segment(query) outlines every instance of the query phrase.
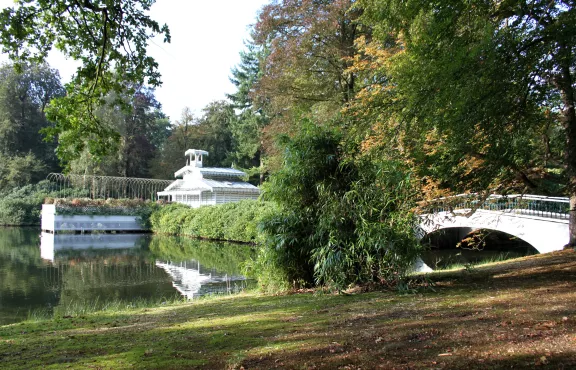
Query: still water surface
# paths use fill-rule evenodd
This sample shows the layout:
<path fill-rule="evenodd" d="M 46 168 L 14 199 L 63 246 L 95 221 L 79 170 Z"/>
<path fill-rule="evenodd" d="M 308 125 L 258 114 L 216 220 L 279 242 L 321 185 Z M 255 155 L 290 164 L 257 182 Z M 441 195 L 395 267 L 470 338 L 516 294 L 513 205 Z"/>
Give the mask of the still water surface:
<path fill-rule="evenodd" d="M 45 315 L 56 311 L 60 308 L 80 305 L 93 306 L 102 306 L 109 302 L 124 302 L 139 301 L 161 302 L 179 297 L 193 298 L 201 295 L 236 292 L 250 284 L 240 272 L 240 265 L 252 256 L 253 250 L 250 246 L 227 243 L 208 242 L 185 238 L 132 234 L 102 234 L 82 235 L 41 233 L 38 229 L 24 228 L 0 228 L 0 325 L 17 322 L 41 312 Z"/>

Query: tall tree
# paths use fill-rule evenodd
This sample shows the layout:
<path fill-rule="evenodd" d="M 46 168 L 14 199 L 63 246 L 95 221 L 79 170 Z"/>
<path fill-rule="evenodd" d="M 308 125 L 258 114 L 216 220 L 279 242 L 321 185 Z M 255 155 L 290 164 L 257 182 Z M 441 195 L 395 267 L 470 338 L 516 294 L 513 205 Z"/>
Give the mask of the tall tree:
<path fill-rule="evenodd" d="M 125 117 L 123 126 L 120 131 L 122 136 L 121 147 L 122 175 L 128 177 L 150 177 L 149 168 L 150 162 L 163 144 L 168 135 L 168 120 L 161 110 L 161 105 L 155 98 L 153 90 L 139 86 L 130 102 L 130 114 Z"/>
<path fill-rule="evenodd" d="M 196 129 L 193 127 L 198 124 L 198 120 L 193 114 L 189 107 L 185 107 L 182 112 L 181 118 L 173 123 L 170 128 L 170 133 L 165 143 L 152 161 L 151 168 L 151 173 L 154 178 L 161 179 L 172 179 L 175 171 L 182 167 L 184 160 L 184 154 L 187 149 L 201 149 L 199 148 L 193 148 L 196 136 Z"/>
<path fill-rule="evenodd" d="M 256 94 L 259 101 L 265 101 L 270 109 L 268 113 L 272 120 L 272 130 L 287 133 L 291 131 L 295 122 L 303 115 L 313 115 L 315 120 L 328 123 L 338 112 L 341 106 L 354 96 L 356 79 L 348 69 L 355 54 L 354 40 L 363 30 L 356 21 L 359 12 L 355 10 L 349 11 L 352 0 L 284 0 L 273 2 L 262 9 L 254 33 L 255 42 L 270 51 L 262 65 L 262 77 L 258 83 Z"/>
<path fill-rule="evenodd" d="M 232 135 L 230 127 L 235 118 L 233 105 L 225 101 L 215 101 L 207 105 L 203 110 L 203 115 L 199 118 L 194 117 L 188 108 L 183 109 L 182 118 L 172 127 L 171 134 L 158 156 L 154 159 L 151 171 L 154 177 L 168 179 L 173 177 L 174 172 L 184 165 L 184 152 L 189 149 L 201 149 L 209 152 L 209 157 L 205 160 L 206 165 L 218 167 L 229 167 L 232 163 L 231 153 L 232 149 Z"/>
<path fill-rule="evenodd" d="M 263 146 L 263 131 L 269 121 L 262 103 L 255 104 L 254 99 L 255 88 L 262 75 L 260 66 L 264 59 L 266 54 L 265 50 L 251 41 L 246 43 L 246 50 L 240 53 L 240 63 L 232 69 L 231 81 L 237 88 L 236 92 L 228 95 L 236 112 L 236 116 L 231 125 L 233 140 L 231 157 L 233 162 L 239 166 L 247 169 L 256 168 L 260 176 L 260 184 L 264 179 L 265 172 Z"/>
<path fill-rule="evenodd" d="M 95 110 L 105 102 L 105 98 L 111 92 L 119 93 L 134 86 L 140 86 L 146 82 L 152 86 L 160 85 L 160 77 L 155 60 L 146 53 L 147 42 L 155 35 L 162 34 L 165 42 L 170 42 L 170 34 L 167 25 L 161 26 L 147 15 L 154 0 L 17 0 L 16 6 L 3 9 L 0 15 L 0 39 L 3 49 L 20 68 L 30 61 L 43 61 L 54 46 L 66 56 L 81 62 L 71 82 L 66 86 L 67 94 L 53 101 L 47 111 L 48 116 L 56 125 L 46 132 L 52 136 L 59 136 L 58 156 L 65 162 L 78 157 L 86 146 L 96 156 L 105 154 L 110 147 L 109 138 L 117 141 L 120 135 L 99 120 Z M 90 140 L 83 140 L 88 133 Z"/>
<path fill-rule="evenodd" d="M 101 161 L 94 161 L 89 151 L 84 151 L 80 158 L 71 162 L 72 171 L 78 173 L 95 173 L 103 175 L 130 177 L 148 177 L 152 175 L 149 170 L 152 160 L 161 148 L 169 134 L 169 121 L 161 110 L 161 106 L 155 97 L 153 89 L 139 86 L 132 89 L 136 91 L 131 96 L 120 96 L 112 92 L 107 98 L 107 103 L 97 109 L 96 114 L 101 121 L 115 131 L 119 132 L 121 138 L 117 145 L 111 142 L 110 154 Z"/>
<path fill-rule="evenodd" d="M 36 157 L 33 153 L 30 152 L 26 154 L 6 155 L 0 153 L 0 192 L 14 188 L 36 183 L 43 179 L 45 179 L 48 172 L 46 164 L 40 157 Z"/>
<path fill-rule="evenodd" d="M 232 140 L 231 125 L 235 118 L 233 106 L 229 102 L 223 101 L 215 101 L 208 104 L 203 110 L 203 115 L 199 121 L 199 128 L 204 131 L 203 136 L 200 137 L 199 148 L 206 150 L 210 153 L 209 162 L 213 166 L 229 167 L 232 163 L 230 156 L 232 148 Z"/>
<path fill-rule="evenodd" d="M 64 95 L 58 72 L 45 64 L 38 65 L 34 64 L 22 66 L 22 73 L 16 73 L 12 64 L 4 64 L 0 69 L 0 154 L 10 157 L 25 156 L 31 152 L 36 158 L 40 158 L 49 170 L 53 171 L 59 168 L 54 151 L 56 145 L 54 141 L 47 142 L 43 140 L 40 130 L 53 126 L 45 117 L 45 110 L 51 99 Z"/>
<path fill-rule="evenodd" d="M 365 11 L 364 21 L 376 28 L 382 41 L 391 36 L 399 42 L 402 52 L 391 60 L 388 71 L 395 97 L 395 121 L 403 122 L 407 133 L 416 130 L 421 146 L 428 145 L 429 151 L 423 155 L 441 160 L 433 175 L 451 185 L 448 174 L 467 175 L 467 182 L 476 184 L 476 190 L 501 188 L 520 183 L 528 190 L 539 189 L 537 175 L 551 165 L 551 132 L 563 131 L 564 143 L 560 164 L 567 179 L 566 193 L 571 197 L 570 228 L 570 244 L 576 245 L 576 116 L 575 112 L 576 28 L 576 12 L 572 1 L 525 1 L 515 0 L 499 2 L 471 1 L 457 1 L 445 2 L 360 0 L 357 5 Z"/>

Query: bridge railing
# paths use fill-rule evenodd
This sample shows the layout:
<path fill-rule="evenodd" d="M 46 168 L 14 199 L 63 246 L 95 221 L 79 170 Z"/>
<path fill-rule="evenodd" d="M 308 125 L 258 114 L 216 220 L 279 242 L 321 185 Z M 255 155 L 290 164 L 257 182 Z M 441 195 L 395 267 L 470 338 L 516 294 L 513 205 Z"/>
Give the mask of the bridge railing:
<path fill-rule="evenodd" d="M 570 206 L 568 198 L 560 197 L 551 197 L 535 195 L 518 194 L 506 195 L 491 195 L 485 199 L 478 194 L 462 194 L 454 196 L 436 199 L 429 202 L 423 208 L 424 213 L 451 212 L 458 210 L 468 210 L 472 211 L 481 210 L 500 211 L 533 216 L 556 219 L 569 219 L 569 214 Z"/>

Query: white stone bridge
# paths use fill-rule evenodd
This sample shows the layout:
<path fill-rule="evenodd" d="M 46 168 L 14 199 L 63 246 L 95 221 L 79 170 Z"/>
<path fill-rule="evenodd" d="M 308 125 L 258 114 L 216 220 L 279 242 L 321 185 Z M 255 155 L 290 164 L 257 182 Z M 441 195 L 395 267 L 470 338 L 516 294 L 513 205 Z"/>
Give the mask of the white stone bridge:
<path fill-rule="evenodd" d="M 475 230 L 484 229 L 501 231 L 523 240 L 531 245 L 540 253 L 545 253 L 560 250 L 569 242 L 569 199 L 560 197 L 548 197 L 532 195 L 510 195 L 506 196 L 492 195 L 483 201 L 476 195 L 460 195 L 458 196 L 438 199 L 431 203 L 430 213 L 419 216 L 421 221 L 417 233 L 420 239 L 437 230 L 453 228 L 462 228 L 462 237 Z"/>

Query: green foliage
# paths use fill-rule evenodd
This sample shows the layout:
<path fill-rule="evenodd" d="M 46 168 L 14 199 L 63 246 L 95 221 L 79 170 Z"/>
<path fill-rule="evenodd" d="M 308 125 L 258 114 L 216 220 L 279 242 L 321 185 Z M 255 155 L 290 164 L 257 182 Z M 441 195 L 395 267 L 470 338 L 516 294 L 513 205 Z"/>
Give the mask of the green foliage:
<path fill-rule="evenodd" d="M 231 126 L 233 141 L 231 156 L 234 164 L 242 168 L 248 168 L 250 172 L 259 173 L 261 182 L 265 170 L 261 162 L 262 150 L 263 129 L 270 122 L 266 114 L 263 101 L 254 101 L 253 92 L 262 76 L 261 64 L 265 58 L 266 52 L 264 48 L 258 46 L 253 41 L 245 43 L 246 47 L 245 51 L 240 52 L 240 63 L 231 70 L 232 75 L 230 79 L 237 89 L 235 93 L 227 95 L 237 112 Z"/>
<path fill-rule="evenodd" d="M 8 156 L 0 153 L 0 191 L 17 187 L 21 187 L 31 183 L 35 183 L 46 176 L 46 167 L 43 161 L 38 159 L 33 153 L 30 152 L 25 155 L 18 155 Z"/>
<path fill-rule="evenodd" d="M 46 309 L 40 309 L 33 311 L 29 314 L 28 320 L 35 321 L 58 318 L 76 316 L 81 316 L 93 313 L 102 312 L 109 314 L 116 314 L 131 309 L 144 309 L 162 306 L 167 306 L 181 304 L 188 301 L 181 296 L 175 294 L 164 297 L 139 297 L 104 299 L 76 298 L 78 297 L 70 298 L 54 307 L 51 313 Z"/>
<path fill-rule="evenodd" d="M 0 226 L 5 225 L 17 226 L 32 225 L 39 225 L 41 208 L 45 198 L 56 197 L 68 195 L 75 195 L 73 190 L 54 191 L 50 182 L 45 180 L 37 184 L 17 187 L 8 190 L 0 191 Z M 81 191 L 76 191 L 76 196 L 84 196 Z"/>
<path fill-rule="evenodd" d="M 184 166 L 184 152 L 189 149 L 201 149 L 209 152 L 209 156 L 203 164 L 215 167 L 229 167 L 232 163 L 230 155 L 232 144 L 232 135 L 230 127 L 235 118 L 233 105 L 225 101 L 213 101 L 203 109 L 203 114 L 199 119 L 194 116 L 187 107 L 183 110 L 181 119 L 172 127 L 171 133 L 161 151 L 152 162 L 151 174 L 156 178 L 163 179 L 172 178 L 175 171 Z"/>
<path fill-rule="evenodd" d="M 244 265 L 244 271 L 247 276 L 257 279 L 259 288 L 261 290 L 268 293 L 272 293 L 285 292 L 292 288 L 298 288 L 296 281 L 291 281 L 286 269 L 277 262 L 281 260 L 280 252 L 274 248 L 270 248 L 267 244 L 262 244 L 257 247 L 254 258 L 246 261 Z"/>
<path fill-rule="evenodd" d="M 27 64 L 23 66 L 20 74 L 15 71 L 13 64 L 3 64 L 0 68 L 0 155 L 4 156 L 0 161 L 0 166 L 7 167 L 6 161 L 15 158 L 23 158 L 32 155 L 36 161 L 30 170 L 35 170 L 39 167 L 45 166 L 45 173 L 58 170 L 57 160 L 54 151 L 57 143 L 51 141 L 44 141 L 39 131 L 52 125 L 45 117 L 45 110 L 51 100 L 56 97 L 62 96 L 65 92 L 60 82 L 60 77 L 57 70 L 51 68 L 46 64 Z"/>
<path fill-rule="evenodd" d="M 143 86 L 135 86 L 132 92 L 120 94 L 112 92 L 107 95 L 105 99 L 106 103 L 101 105 L 96 109 L 95 114 L 104 126 L 119 133 L 121 139 L 119 143 L 110 142 L 109 154 L 97 161 L 86 147 L 79 157 L 68 164 L 72 173 L 92 174 L 113 176 L 146 178 L 151 176 L 149 169 L 152 160 L 162 147 L 169 134 L 169 124 L 168 120 L 161 110 L 161 105 L 156 99 L 154 90 Z"/>
<path fill-rule="evenodd" d="M 3 199 L 0 203 L 0 225 L 6 225 L 10 226 L 33 225 L 40 223 L 40 212 L 37 207 L 38 205 L 36 202 L 17 199 Z"/>
<path fill-rule="evenodd" d="M 261 164 L 270 173 L 282 167 L 282 149 L 276 145 L 276 135 L 289 135 L 300 130 L 300 119 L 304 116 L 318 123 L 327 125 L 338 116 L 341 109 L 352 99 L 356 92 L 357 76 L 350 68 L 354 59 L 363 57 L 356 52 L 355 39 L 362 34 L 370 34 L 370 29 L 362 26 L 358 21 L 359 11 L 349 8 L 356 1 L 348 0 L 329 0 L 325 1 L 305 0 L 282 0 L 272 2 L 263 7 L 260 13 L 252 35 L 255 45 L 263 51 L 259 65 L 261 74 L 249 95 L 257 107 L 261 107 L 267 118 L 265 129 L 261 133 L 261 144 L 265 157 Z"/>
<path fill-rule="evenodd" d="M 153 212 L 150 218 L 152 230 L 157 233 L 189 236 L 201 238 L 213 239 L 253 243 L 259 241 L 258 225 L 262 217 L 274 210 L 274 205 L 268 202 L 245 200 L 244 201 L 213 206 L 205 206 L 198 208 L 191 208 L 187 206 L 175 203 L 162 207 L 157 211 Z"/>
<path fill-rule="evenodd" d="M 269 98 L 271 111 L 281 116 L 274 118 L 285 122 L 285 110 L 292 110 L 295 114 L 295 105 L 300 109 L 310 109 L 317 119 L 324 115 L 330 118 L 338 111 L 337 107 L 351 98 L 354 93 L 355 76 L 349 72 L 347 68 L 355 51 L 354 40 L 363 30 L 356 20 L 358 12 L 349 9 L 353 1 L 348 0 L 342 1 L 281 0 L 266 5 L 260 13 L 255 28 L 254 37 L 256 45 L 269 49 L 263 64 L 263 75 L 257 87 L 257 92 L 260 99 Z"/>
<path fill-rule="evenodd" d="M 398 123 L 397 131 L 403 132 L 402 145 L 420 174 L 429 178 L 439 187 L 454 193 L 487 191 L 496 192 L 514 191 L 536 193 L 568 194 L 576 203 L 576 89 L 574 72 L 576 68 L 576 10 L 573 2 L 560 2 L 512 0 L 508 1 L 456 1 L 448 2 L 361 0 L 354 5 L 364 11 L 362 21 L 376 29 L 377 47 L 385 54 L 394 47 L 398 53 L 386 59 L 379 70 L 389 78 L 385 88 L 372 90 L 376 96 L 381 91 L 392 92 L 393 98 L 373 111 L 385 112 L 378 118 Z M 576 244 L 576 213 L 572 213 L 570 224 L 570 244 Z M 554 175 L 559 169 L 563 176 Z"/>
<path fill-rule="evenodd" d="M 282 271 L 279 277 L 287 280 L 277 285 L 324 285 L 340 290 L 354 283 L 378 282 L 397 283 L 417 255 L 418 246 L 413 233 L 414 219 L 411 209 L 414 195 L 409 173 L 397 162 L 362 159 L 348 160 L 341 151 L 340 135 L 329 129 L 308 124 L 300 135 L 286 141 L 283 168 L 272 176 L 265 189 L 264 199 L 276 201 L 281 207 L 280 211 L 264 219 L 263 230 L 266 236 L 266 243 L 253 270 L 258 275 L 259 268 Z M 265 279 L 271 278 L 271 274 L 266 273 Z"/>
<path fill-rule="evenodd" d="M 155 0 L 100 0 L 96 1 L 46 0 L 25 1 L 19 0 L 17 6 L 4 8 L 0 14 L 1 33 L 0 39 L 3 49 L 20 70 L 29 61 L 43 61 L 54 46 L 67 57 L 81 62 L 71 82 L 66 86 L 67 94 L 52 101 L 46 113 L 56 125 L 44 131 L 50 136 L 59 138 L 58 157 L 67 162 L 79 156 L 86 147 L 95 155 L 100 156 L 107 153 L 111 142 L 117 142 L 119 135 L 100 121 L 94 113 L 94 108 L 104 103 L 103 99 L 111 90 L 118 93 L 130 89 L 130 83 L 140 85 L 146 82 L 154 87 L 160 85 L 160 76 L 157 62 L 147 54 L 147 44 L 156 35 L 163 35 L 165 43 L 170 41 L 170 34 L 167 25 L 161 26 L 146 14 Z M 121 73 L 120 79 L 114 72 Z"/>

